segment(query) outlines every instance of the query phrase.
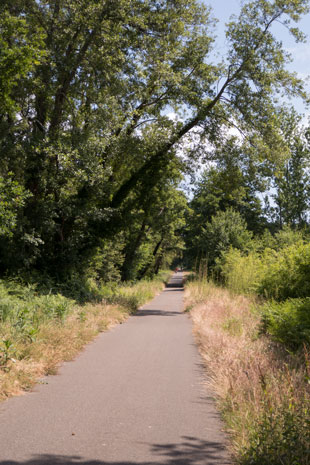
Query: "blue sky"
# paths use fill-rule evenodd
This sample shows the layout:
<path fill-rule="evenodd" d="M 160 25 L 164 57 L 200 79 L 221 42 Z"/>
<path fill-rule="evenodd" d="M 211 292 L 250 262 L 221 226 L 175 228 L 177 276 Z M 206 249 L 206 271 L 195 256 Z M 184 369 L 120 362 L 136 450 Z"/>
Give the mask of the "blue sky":
<path fill-rule="evenodd" d="M 307 43 L 302 43 L 296 44 L 294 40 L 287 32 L 283 26 L 276 26 L 275 30 L 277 38 L 282 41 L 285 48 L 287 50 L 292 54 L 293 62 L 287 65 L 289 70 L 297 72 L 299 76 L 305 78 L 310 75 L 310 12 L 297 24 L 303 32 L 307 34 Z M 213 16 L 219 20 L 216 29 L 217 34 L 216 49 L 218 53 L 225 53 L 226 46 L 225 35 L 225 23 L 229 21 L 230 16 L 234 14 L 238 15 L 241 7 L 241 0 L 204 0 L 203 2 L 207 5 L 211 5 L 213 12 Z M 309 109 L 306 109 L 303 103 L 298 100 L 293 100 L 293 104 L 298 112 L 310 115 Z M 306 86 L 310 94 L 310 83 Z"/>

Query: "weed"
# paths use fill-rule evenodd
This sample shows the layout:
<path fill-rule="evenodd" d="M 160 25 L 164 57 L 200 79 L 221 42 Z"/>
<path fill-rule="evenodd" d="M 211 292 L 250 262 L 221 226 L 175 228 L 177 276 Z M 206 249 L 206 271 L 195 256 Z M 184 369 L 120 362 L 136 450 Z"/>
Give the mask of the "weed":
<path fill-rule="evenodd" d="M 16 394 L 23 390 L 28 390 L 42 376 L 56 373 L 58 365 L 63 361 L 72 359 L 81 348 L 95 337 L 99 332 L 107 330 L 110 326 L 122 322 L 140 306 L 150 299 L 163 288 L 163 283 L 171 272 L 167 272 L 152 280 L 147 280 L 120 286 L 103 284 L 98 283 L 97 289 L 92 288 L 91 303 L 80 305 L 71 299 L 60 294 L 53 294 L 49 292 L 39 293 L 37 285 L 25 286 L 15 281 L 0 281 L 0 337 L 4 340 L 0 345 L 0 399 Z"/>
<path fill-rule="evenodd" d="M 7 362 L 12 359 L 13 355 L 14 346 L 13 342 L 9 339 L 4 339 L 6 340 L 3 340 L 1 345 L 0 348 L 0 368 L 5 367 L 3 368 L 7 368 Z"/>
<path fill-rule="evenodd" d="M 235 317 L 231 317 L 231 318 L 226 319 L 223 324 L 222 327 L 225 331 L 229 332 L 230 335 L 235 336 L 240 336 L 242 333 L 242 321 L 239 319 Z"/>
<path fill-rule="evenodd" d="M 192 305 L 191 315 L 194 325 L 194 330 L 209 376 L 209 383 L 216 395 L 219 407 L 231 435 L 232 443 L 232 450 L 236 463 L 243 465 L 310 465 L 310 353 L 306 345 L 295 354 L 285 351 L 282 345 L 272 341 L 269 336 L 259 333 L 261 315 L 259 311 L 252 312 L 253 299 L 233 294 L 226 290 L 215 286 L 211 283 L 193 283 L 186 285 L 186 305 Z"/>

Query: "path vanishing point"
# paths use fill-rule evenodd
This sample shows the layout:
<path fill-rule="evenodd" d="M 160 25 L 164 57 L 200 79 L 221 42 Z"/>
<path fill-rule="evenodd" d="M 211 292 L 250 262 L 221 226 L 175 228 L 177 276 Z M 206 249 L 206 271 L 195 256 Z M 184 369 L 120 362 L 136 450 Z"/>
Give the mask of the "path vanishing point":
<path fill-rule="evenodd" d="M 64 363 L 56 376 L 49 376 L 30 393 L 9 400 L 0 404 L 0 465 L 126 465 L 154 465 L 158 464 L 175 465 L 225 465 L 229 463 L 222 426 L 211 397 L 206 388 L 202 363 L 193 339 L 190 318 L 182 312 L 183 302 L 182 273 L 176 273 L 165 290 L 126 322 L 101 335 L 92 343 L 72 362 Z"/>

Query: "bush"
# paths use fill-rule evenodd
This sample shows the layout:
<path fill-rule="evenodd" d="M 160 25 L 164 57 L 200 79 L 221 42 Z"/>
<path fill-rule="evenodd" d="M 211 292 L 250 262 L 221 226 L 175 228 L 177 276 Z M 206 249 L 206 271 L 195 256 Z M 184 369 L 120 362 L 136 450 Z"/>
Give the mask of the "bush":
<path fill-rule="evenodd" d="M 273 301 L 266 304 L 262 307 L 262 321 L 261 330 L 271 335 L 272 338 L 284 344 L 289 350 L 296 350 L 306 344 L 310 344 L 310 298 L 304 299 L 290 299 L 284 302 L 280 303 Z"/>
<path fill-rule="evenodd" d="M 276 253 L 271 261 L 265 260 L 265 269 L 264 276 L 257 290 L 259 294 L 264 295 L 268 298 L 273 298 L 280 301 L 290 298 L 306 297 L 310 296 L 310 244 L 302 244 L 298 246 L 294 245 L 285 248 Z"/>
<path fill-rule="evenodd" d="M 227 253 L 223 254 L 222 258 L 218 262 L 218 267 L 227 287 L 234 292 L 242 294 L 249 294 L 256 293 L 264 272 L 264 265 L 262 260 L 258 253 L 252 252 L 244 256 L 240 250 L 231 248 Z"/>
<path fill-rule="evenodd" d="M 310 461 L 310 402 L 308 397 L 301 401 L 297 401 L 288 395 L 281 405 L 275 406 L 267 398 L 262 409 L 263 413 L 249 437 L 249 444 L 244 451 L 239 460 L 240 465 L 308 465 Z"/>
<path fill-rule="evenodd" d="M 310 244 L 304 244 L 299 242 L 299 244 L 294 244 L 279 250 L 267 248 L 260 253 L 254 250 L 247 253 L 246 255 L 238 250 L 232 249 L 222 255 L 222 259 L 218 261 L 218 267 L 223 278 L 226 284 L 231 290 L 241 293 L 255 293 L 267 298 L 283 301 L 289 298 L 299 298 L 310 297 Z"/>
<path fill-rule="evenodd" d="M 34 286 L 24 286 L 14 281 L 2 281 L 0 283 L 0 323 L 8 322 L 14 327 L 16 331 L 22 333 L 26 331 L 31 327 L 37 326 L 41 322 L 53 319 L 57 319 L 62 320 L 66 315 L 74 303 L 74 301 L 59 294 L 43 294 L 39 295 Z"/>

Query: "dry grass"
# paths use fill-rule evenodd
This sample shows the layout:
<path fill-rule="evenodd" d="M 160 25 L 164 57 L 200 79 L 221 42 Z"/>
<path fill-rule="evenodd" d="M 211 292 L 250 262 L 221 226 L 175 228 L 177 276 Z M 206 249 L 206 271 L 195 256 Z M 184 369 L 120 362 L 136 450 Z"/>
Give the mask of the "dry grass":
<path fill-rule="evenodd" d="M 5 366 L 0 369 L 0 400 L 2 400 L 30 389 L 36 383 L 38 379 L 46 375 L 55 374 L 60 363 L 74 358 L 86 344 L 92 340 L 99 332 L 107 330 L 112 326 L 123 321 L 128 317 L 129 313 L 125 308 L 100 304 L 83 307 L 76 307 L 63 324 L 53 320 L 43 323 L 40 327 L 35 339 L 30 344 L 25 341 L 16 341 L 14 345 L 14 351 L 20 353 L 19 360 L 11 356 Z"/>
<path fill-rule="evenodd" d="M 271 343 L 269 339 L 259 335 L 259 313 L 252 311 L 254 300 L 247 297 L 233 295 L 229 291 L 205 282 L 191 282 L 186 286 L 186 307 L 190 309 L 196 337 L 209 374 L 210 384 L 216 395 L 218 403 L 232 438 L 232 450 L 237 463 L 248 464 L 297 464 L 301 465 L 310 463 L 310 392 L 308 383 L 310 379 L 310 366 L 305 362 L 303 355 L 293 356 L 286 353 L 282 348 Z M 297 459 L 289 457 L 294 444 Z"/>
<path fill-rule="evenodd" d="M 108 304 L 104 302 L 98 304 L 76 305 L 71 308 L 65 318 L 40 319 L 35 336 L 31 338 L 24 333 L 16 330 L 16 325 L 9 320 L 0 325 L 0 335 L 3 341 L 0 345 L 0 401 L 19 394 L 32 388 L 39 379 L 46 375 L 55 374 L 61 362 L 71 360 L 78 354 L 85 345 L 96 337 L 100 332 L 105 331 L 117 324 L 123 322 L 141 305 L 149 300 L 164 287 L 163 282 L 158 279 L 153 281 L 139 283 L 132 286 L 121 286 L 119 296 L 115 296 L 116 304 Z M 5 341 L 10 341 L 10 345 L 5 352 Z"/>

